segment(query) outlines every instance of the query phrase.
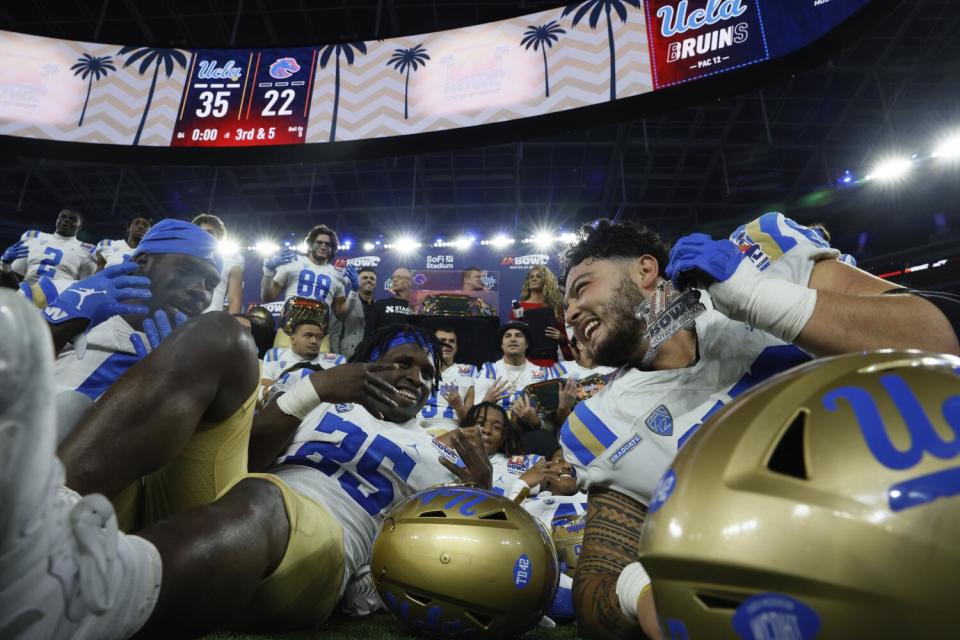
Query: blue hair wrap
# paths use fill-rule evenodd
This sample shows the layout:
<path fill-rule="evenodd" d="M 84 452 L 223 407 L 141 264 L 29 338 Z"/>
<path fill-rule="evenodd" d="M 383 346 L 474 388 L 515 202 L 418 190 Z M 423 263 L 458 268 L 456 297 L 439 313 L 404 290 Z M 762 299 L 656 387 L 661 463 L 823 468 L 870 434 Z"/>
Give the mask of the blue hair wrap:
<path fill-rule="evenodd" d="M 207 262 L 216 268 L 218 273 L 222 272 L 223 261 L 218 250 L 218 242 L 213 236 L 196 225 L 183 221 L 171 219 L 163 219 L 151 227 L 140 241 L 133 255 L 148 254 L 177 254 L 193 256 Z"/>
<path fill-rule="evenodd" d="M 417 344 L 429 352 L 432 348 L 429 342 L 424 339 L 419 333 L 406 333 L 400 331 L 392 337 L 388 343 L 385 350 L 375 349 L 371 352 L 370 360 L 371 362 L 379 360 L 386 352 L 392 349 L 405 344 Z"/>

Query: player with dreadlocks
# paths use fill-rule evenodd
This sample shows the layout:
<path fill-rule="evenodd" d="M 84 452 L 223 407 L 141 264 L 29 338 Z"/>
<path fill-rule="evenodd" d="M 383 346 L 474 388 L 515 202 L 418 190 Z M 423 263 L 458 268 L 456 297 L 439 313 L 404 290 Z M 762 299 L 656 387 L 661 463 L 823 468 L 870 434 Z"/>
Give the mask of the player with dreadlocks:
<path fill-rule="evenodd" d="M 31 531 L 37 553 L 24 555 L 29 561 L 52 545 L 60 545 L 57 562 L 20 573 L 27 577 L 26 588 L 7 589 L 18 576 L 0 571 L 0 621 L 20 620 L 45 637 L 97 638 L 127 637 L 139 629 L 140 637 L 199 637 L 220 626 L 283 629 L 314 626 L 326 618 L 367 561 L 379 521 L 395 501 L 433 485 L 460 479 L 489 487 L 490 469 L 480 443 L 458 435 L 452 442 L 459 455 L 446 455 L 420 427 L 415 416 L 435 385 L 439 351 L 428 333 L 408 325 L 379 331 L 360 350 L 360 361 L 309 375 L 258 415 L 252 447 L 268 472 L 237 476 L 214 502 L 181 512 L 132 536 L 118 532 L 112 505 L 102 496 L 57 496 L 57 481 L 28 485 L 38 489 L 28 496 L 24 491 L 31 474 L 0 474 L 3 507 L 31 500 L 34 514 L 74 507 L 68 517 L 43 518 L 11 527 Z M 26 410 L 43 404 L 52 384 L 49 339 L 44 338 L 42 317 L 17 295 L 0 296 L 0 328 L 41 326 L 16 342 L 16 348 L 0 350 L 0 372 L 9 371 L 12 381 L 23 375 L 22 366 L 41 364 L 32 386 L 11 388 L 30 402 L 0 407 L 0 418 L 20 425 L 6 453 L 46 475 L 58 476 L 53 450 L 55 421 L 51 411 Z M 358 585 L 350 599 L 354 612 L 373 609 L 376 596 Z M 10 558 L 10 535 L 0 536 L 0 556 Z M 136 374 L 135 367 L 117 382 Z M 17 614 L 31 610 L 29 620 Z"/>

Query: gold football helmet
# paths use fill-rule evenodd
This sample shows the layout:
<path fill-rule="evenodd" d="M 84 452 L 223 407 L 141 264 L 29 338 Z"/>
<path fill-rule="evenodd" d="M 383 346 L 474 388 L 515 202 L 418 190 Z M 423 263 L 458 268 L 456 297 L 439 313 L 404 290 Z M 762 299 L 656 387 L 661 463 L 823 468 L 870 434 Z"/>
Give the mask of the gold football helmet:
<path fill-rule="evenodd" d="M 559 520 L 554 520 L 552 528 L 552 537 L 557 553 L 560 571 L 573 578 L 580 554 L 584 533 L 586 514 L 576 517 L 570 517 Z"/>
<path fill-rule="evenodd" d="M 463 486 L 443 486 L 420 492 L 399 503 L 386 517 L 372 548 L 371 573 L 381 601 L 403 625 L 416 633 L 429 637 L 449 637 L 469 634 L 474 637 L 491 638 L 514 637 L 534 627 L 552 601 L 559 579 L 556 555 L 549 535 L 541 523 L 512 501 L 489 491 Z"/>
<path fill-rule="evenodd" d="M 957 607 L 960 568 L 960 358 L 914 352 L 888 351 L 845 355 L 819 360 L 778 376 L 737 399 L 718 413 L 685 445 L 655 491 L 641 545 L 640 561 L 650 576 L 658 614 L 668 636 L 691 639 L 752 638 L 945 638 Z"/>

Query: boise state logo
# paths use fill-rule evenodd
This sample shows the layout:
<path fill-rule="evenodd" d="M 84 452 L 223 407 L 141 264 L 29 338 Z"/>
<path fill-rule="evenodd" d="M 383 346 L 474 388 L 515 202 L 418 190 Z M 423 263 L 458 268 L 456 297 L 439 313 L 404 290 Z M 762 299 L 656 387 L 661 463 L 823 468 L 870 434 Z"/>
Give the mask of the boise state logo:
<path fill-rule="evenodd" d="M 349 412 L 355 406 L 351 403 L 339 403 L 335 405 L 335 410 L 339 413 L 344 413 Z"/>
<path fill-rule="evenodd" d="M 299 71 L 301 67 L 293 57 L 285 57 L 275 60 L 269 67 L 269 75 L 274 78 L 279 79 L 287 79 Z"/>
<path fill-rule="evenodd" d="M 646 426 L 654 433 L 663 436 L 670 436 L 673 432 L 673 421 L 672 416 L 669 410 L 665 405 L 661 404 L 654 409 L 648 416 L 645 421 Z"/>

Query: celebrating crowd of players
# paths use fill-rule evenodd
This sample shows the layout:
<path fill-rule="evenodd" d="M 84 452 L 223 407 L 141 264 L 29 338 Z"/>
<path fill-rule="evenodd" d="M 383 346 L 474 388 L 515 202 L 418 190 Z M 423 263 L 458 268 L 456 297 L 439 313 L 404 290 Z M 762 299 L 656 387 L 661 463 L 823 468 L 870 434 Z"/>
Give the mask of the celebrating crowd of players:
<path fill-rule="evenodd" d="M 380 608 L 368 565 L 378 526 L 400 499 L 442 483 L 468 482 L 515 500 L 548 528 L 586 513 L 577 571 L 562 576 L 549 616 L 575 616 L 582 637 L 664 636 L 649 575 L 638 555 L 647 514 L 670 496 L 660 480 L 683 447 L 711 417 L 764 380 L 820 357 L 881 349 L 914 349 L 959 356 L 957 311 L 945 297 L 896 288 L 842 261 L 821 235 L 771 212 L 719 240 L 693 233 L 669 247 L 648 228 L 600 220 L 565 253 L 562 311 L 574 359 L 540 367 L 526 357 L 533 336 L 523 321 L 508 321 L 497 335 L 502 359 L 475 367 L 457 362 L 458 335 L 449 327 L 429 331 L 402 322 L 409 310 L 410 271 L 393 272 L 393 299 L 375 302 L 376 272 L 334 267 L 337 233 L 322 224 L 309 231 L 306 256 L 287 249 L 263 262 L 262 298 L 285 301 L 291 312 L 275 344 L 260 360 L 252 332 L 239 321 L 243 259 L 224 260 L 217 248 L 226 231 L 217 217 L 204 214 L 192 221 L 132 219 L 125 239 L 88 246 L 75 239 L 83 218 L 64 209 L 53 234 L 30 231 L 2 254 L 3 284 L 20 292 L 0 291 L 0 391 L 5 459 L 0 475 L 0 629 L 17 638 L 195 637 L 223 625 L 274 631 L 317 625 L 337 607 L 358 616 Z M 530 389 L 558 378 L 556 404 L 541 401 Z M 592 396 L 577 383 L 596 376 L 603 382 Z M 952 377 L 960 362 L 944 355 L 941 363 Z M 938 400 L 955 413 L 955 393 Z M 546 285 L 542 269 L 531 286 Z"/>

